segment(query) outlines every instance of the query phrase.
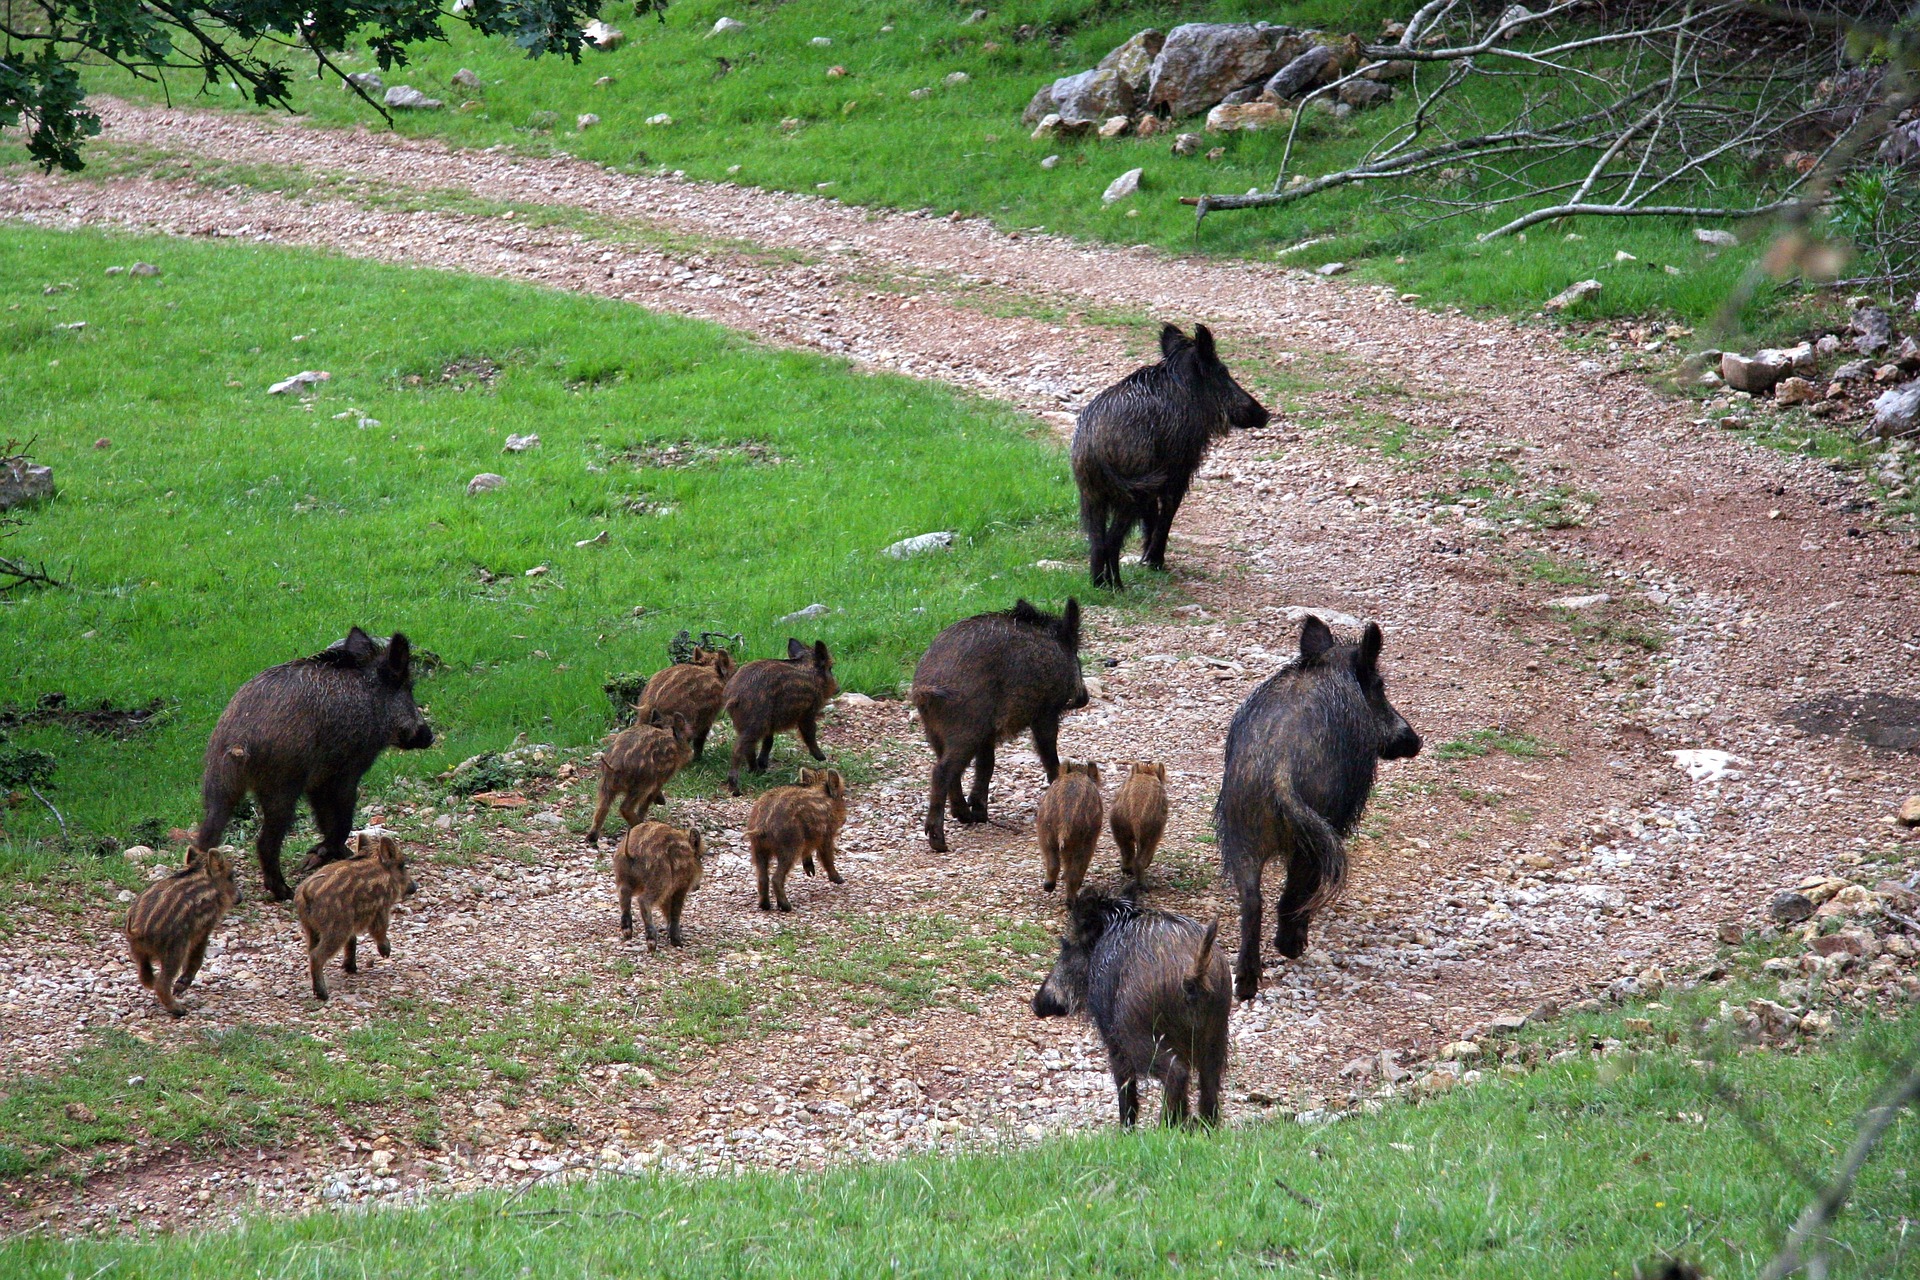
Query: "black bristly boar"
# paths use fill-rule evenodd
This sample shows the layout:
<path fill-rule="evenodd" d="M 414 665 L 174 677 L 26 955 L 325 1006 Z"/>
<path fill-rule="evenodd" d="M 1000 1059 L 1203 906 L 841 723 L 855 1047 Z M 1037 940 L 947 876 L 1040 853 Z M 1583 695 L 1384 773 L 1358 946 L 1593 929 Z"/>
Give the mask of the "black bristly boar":
<path fill-rule="evenodd" d="M 228 848 L 205 850 L 190 847 L 184 868 L 149 886 L 131 906 L 126 924 L 126 934 L 142 985 L 151 989 L 161 1005 L 175 1018 L 186 1015 L 174 994 L 192 985 L 204 960 L 210 934 L 239 898 Z"/>
<path fill-rule="evenodd" d="M 767 770 L 776 733 L 795 728 L 815 761 L 827 758 L 817 743 L 817 715 L 840 691 L 833 673 L 833 662 L 825 641 L 816 641 L 812 649 L 789 637 L 787 659 L 762 659 L 741 665 L 726 683 L 724 703 L 735 731 L 728 785 L 732 794 L 740 795 L 739 775 L 743 766 L 759 774 Z"/>
<path fill-rule="evenodd" d="M 1079 658 L 1080 605 L 1070 598 L 1061 617 L 1047 614 L 1021 598 L 1010 611 L 976 615 L 949 626 L 934 639 L 916 667 L 911 694 L 934 757 L 925 830 L 933 851 L 946 852 L 943 805 L 962 823 L 985 822 L 996 745 L 1028 729 L 1050 783 L 1058 774 L 1057 738 L 1061 714 L 1089 703 Z M 971 794 L 964 792 L 964 775 L 970 762 L 975 770 Z"/>
<path fill-rule="evenodd" d="M 1187 1122 L 1189 1082 L 1198 1081 L 1197 1112 L 1202 1124 L 1218 1123 L 1222 1080 L 1227 1060 L 1230 982 L 1226 957 L 1215 947 L 1218 925 L 1139 906 L 1133 897 L 1088 893 L 1075 901 L 1056 965 L 1032 1000 L 1033 1013 L 1044 1018 L 1083 1012 L 1089 1014 L 1106 1048 L 1123 1126 L 1135 1125 L 1138 1115 L 1138 1081 L 1143 1075 L 1159 1079 L 1163 1087 L 1162 1121 L 1169 1124 Z"/>
<path fill-rule="evenodd" d="M 343 972 L 357 973 L 357 938 L 363 932 L 371 935 L 382 958 L 392 955 L 388 935 L 392 907 L 417 890 L 397 842 L 390 836 L 369 831 L 354 836 L 351 857 L 327 864 L 303 880 L 295 895 L 296 912 L 308 945 L 312 987 L 315 997 L 324 1002 L 330 997 L 324 971 L 329 959 L 344 948 Z"/>
<path fill-rule="evenodd" d="M 225 709 L 208 743 L 203 772 L 203 817 L 193 843 L 202 849 L 218 846 L 237 805 L 252 792 L 260 811 L 257 853 L 267 891 L 281 901 L 292 896 L 281 869 L 280 852 L 300 798 L 306 796 L 321 836 L 314 860 L 322 863 L 343 857 L 356 812 L 359 780 L 386 747 L 408 750 L 430 748 L 435 738 L 414 698 L 411 646 L 406 636 L 396 632 L 384 646 L 355 626 L 344 641 L 314 655 L 270 668 L 243 684 Z"/>
<path fill-rule="evenodd" d="M 1089 540 L 1092 583 L 1120 590 L 1120 560 L 1125 541 L 1136 523 L 1143 527 L 1142 565 L 1162 569 L 1170 527 L 1196 470 L 1213 440 L 1234 429 L 1257 430 L 1269 422 L 1269 412 L 1240 386 L 1217 356 L 1213 335 L 1204 325 L 1196 326 L 1192 339 L 1170 323 L 1161 332 L 1162 362 L 1141 368 L 1099 394 L 1079 415 L 1071 445 L 1071 463 L 1080 494 L 1082 524 Z"/>
<path fill-rule="evenodd" d="M 1064 899 L 1069 906 L 1078 897 L 1098 842 L 1103 808 L 1099 768 L 1093 761 L 1079 764 L 1063 762 L 1058 776 L 1043 795 L 1036 809 L 1036 832 L 1043 858 L 1043 890 L 1051 893 L 1063 877 L 1065 885 Z"/>
<path fill-rule="evenodd" d="M 658 936 L 653 917 L 653 908 L 658 905 L 667 922 L 668 941 L 675 947 L 682 946 L 681 919 L 687 895 L 702 884 L 707 844 L 699 831 L 678 829 L 661 822 L 648 821 L 628 828 L 611 860 L 621 900 L 621 930 L 630 939 L 633 931 L 633 902 L 637 898 L 649 950 L 657 948 Z"/>
<path fill-rule="evenodd" d="M 831 884 L 844 883 L 835 863 L 835 841 L 846 815 L 846 790 L 843 776 L 836 770 L 801 769 L 799 785 L 774 788 L 755 800 L 746 830 L 757 881 L 760 910 L 792 911 L 785 886 L 794 863 L 800 860 L 807 875 L 813 875 L 816 852 Z"/>
<path fill-rule="evenodd" d="M 1168 815 L 1168 802 L 1165 787 L 1166 767 L 1158 763 L 1134 762 L 1112 802 L 1110 824 L 1113 837 L 1119 851 L 1123 873 L 1130 881 L 1141 882 L 1152 862 L 1163 834 Z"/>
<path fill-rule="evenodd" d="M 1238 889 L 1242 916 L 1235 991 L 1245 1001 L 1258 989 L 1263 868 L 1275 858 L 1286 865 L 1287 879 L 1277 911 L 1276 948 L 1289 959 L 1305 951 L 1311 916 L 1338 895 L 1346 875 L 1345 838 L 1365 810 L 1379 761 L 1416 756 L 1422 739 L 1388 700 L 1379 665 L 1383 637 L 1377 624 L 1368 624 L 1359 644 L 1340 644 L 1321 619 L 1309 615 L 1302 624 L 1299 655 L 1254 690 L 1236 712 L 1228 732 L 1224 776 L 1214 816 L 1223 869 Z"/>
<path fill-rule="evenodd" d="M 665 802 L 663 786 L 690 761 L 692 729 L 684 716 L 655 709 L 647 711 L 638 723 L 620 733 L 602 755 L 595 813 L 586 838 L 590 846 L 597 847 L 608 811 L 618 797 L 622 819 L 631 827 L 645 820 L 652 805 Z"/>
<path fill-rule="evenodd" d="M 675 664 L 655 674 L 646 685 L 637 707 L 637 722 L 647 722 L 650 712 L 678 713 L 686 717 L 692 731 L 692 759 L 701 760 L 712 727 L 724 705 L 726 683 L 736 669 L 732 656 L 726 649 L 695 649 L 691 661 Z"/>

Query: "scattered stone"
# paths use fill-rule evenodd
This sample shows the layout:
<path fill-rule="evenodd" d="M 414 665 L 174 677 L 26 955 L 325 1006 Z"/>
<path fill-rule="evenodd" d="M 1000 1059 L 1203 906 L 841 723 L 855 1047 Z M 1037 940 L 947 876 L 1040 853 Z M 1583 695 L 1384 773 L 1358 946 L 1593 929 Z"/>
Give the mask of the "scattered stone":
<path fill-rule="evenodd" d="M 514 453 L 524 452 L 539 447 L 541 442 L 539 434 L 510 434 L 505 440 L 504 451 Z"/>
<path fill-rule="evenodd" d="M 953 545 L 956 535 L 950 531 L 937 531 L 903 539 L 885 548 L 884 554 L 896 559 L 906 559 L 930 551 L 947 549 Z"/>
<path fill-rule="evenodd" d="M 603 51 L 609 51 L 619 46 L 625 39 L 625 34 L 622 30 L 610 26 L 602 21 L 596 19 L 587 23 L 582 29 L 582 37 L 586 42 Z"/>
<path fill-rule="evenodd" d="M 810 39 L 809 43 L 813 47 L 825 48 L 831 46 L 833 42 L 830 37 L 821 36 L 817 36 Z"/>
<path fill-rule="evenodd" d="M 1784 406 L 1792 406 L 1810 402 L 1818 398 L 1819 392 L 1812 382 L 1802 377 L 1795 376 L 1786 378 L 1777 384 L 1774 389 L 1774 398 L 1777 403 Z"/>
<path fill-rule="evenodd" d="M 279 395 L 303 387 L 329 380 L 332 375 L 327 371 L 306 370 L 269 386 L 268 395 Z"/>
<path fill-rule="evenodd" d="M 1527 1015 L 1501 1015 L 1492 1019 L 1489 1024 L 1490 1030 L 1500 1033 L 1512 1033 L 1517 1032 L 1527 1026 L 1530 1020 Z"/>
<path fill-rule="evenodd" d="M 1357 110 L 1366 110 L 1391 102 L 1396 94 L 1390 85 L 1362 78 L 1350 81 L 1342 85 L 1337 92 L 1338 99 L 1343 104 Z"/>
<path fill-rule="evenodd" d="M 1141 138 L 1148 138 L 1157 136 L 1168 131 L 1169 126 L 1157 116 L 1150 114 L 1144 114 L 1137 119 L 1133 126 L 1134 135 Z"/>
<path fill-rule="evenodd" d="M 1237 105 L 1222 104 L 1214 107 L 1207 114 L 1205 127 L 1209 132 L 1260 131 L 1275 128 L 1290 121 L 1292 114 L 1271 103 L 1260 100 Z"/>
<path fill-rule="evenodd" d="M 1216 162 L 1224 158 L 1226 150 L 1224 146 L 1218 146 L 1208 150 L 1204 155 L 1207 160 Z"/>
<path fill-rule="evenodd" d="M 484 472 L 472 477 L 467 486 L 467 492 L 470 496 L 494 490 L 505 484 L 505 478 L 499 474 Z"/>
<path fill-rule="evenodd" d="M 847 70 L 844 66 L 836 64 L 827 69 L 826 74 L 828 78 L 840 78 L 844 77 L 848 74 Z"/>
<path fill-rule="evenodd" d="M 1111 182 L 1106 189 L 1102 197 L 1103 204 L 1110 205 L 1136 194 L 1139 189 L 1144 169 L 1136 167 L 1125 172 Z"/>
<path fill-rule="evenodd" d="M 1796 924 L 1809 919 L 1815 910 L 1815 903 L 1807 895 L 1793 891 L 1781 891 L 1774 896 L 1768 907 L 1769 916 L 1777 923 L 1784 925 Z"/>
<path fill-rule="evenodd" d="M 1920 430 L 1920 379 L 1881 393 L 1874 402 L 1874 433 L 1881 438 L 1887 438 L 1911 435 Z"/>
<path fill-rule="evenodd" d="M 707 38 L 735 31 L 742 31 L 747 29 L 747 24 L 731 17 L 721 17 L 713 25 L 708 33 Z"/>
<path fill-rule="evenodd" d="M 528 128 L 536 130 L 549 130 L 557 126 L 559 119 L 558 113 L 550 110 L 539 110 L 528 114 Z"/>
<path fill-rule="evenodd" d="M 156 265 L 142 261 L 137 261 L 126 268 L 129 275 L 143 277 L 156 277 L 162 273 Z"/>
<path fill-rule="evenodd" d="M 1810 1037 L 1819 1037 L 1832 1034 L 1835 1028 L 1835 1020 L 1832 1014 L 1817 1010 L 1812 1010 L 1800 1017 L 1797 1029 L 1803 1034 Z"/>
<path fill-rule="evenodd" d="M 1043 158 L 1040 162 L 1040 167 L 1044 170 L 1051 170 L 1057 167 L 1061 161 L 1061 157 L 1057 154 L 1053 154 Z"/>
<path fill-rule="evenodd" d="M 1750 357 L 1734 352 L 1722 352 L 1719 374 L 1729 388 L 1756 394 L 1768 391 L 1782 378 L 1788 375 L 1793 366 L 1792 361 L 1781 350 L 1761 350 Z"/>
<path fill-rule="evenodd" d="M 1269 77 L 1299 53 L 1292 29 L 1264 24 L 1191 23 L 1173 27 L 1152 65 L 1148 90 L 1148 106 L 1166 107 L 1175 118 L 1194 115 L 1211 107 L 1240 86 Z"/>
<path fill-rule="evenodd" d="M 974 25 L 984 20 L 988 15 L 988 11 L 984 9 L 975 9 L 960 21 L 959 25 L 964 26 Z"/>
<path fill-rule="evenodd" d="M 1854 348 L 1857 353 L 1871 357 L 1882 351 L 1890 344 L 1892 335 L 1891 318 L 1885 310 L 1877 306 L 1868 305 L 1857 308 L 1854 312 L 1850 324 L 1850 331 L 1855 335 Z"/>
<path fill-rule="evenodd" d="M 1808 947 L 1816 954 L 1824 957 L 1845 956 L 1857 959 L 1871 959 L 1878 951 L 1878 945 L 1872 935 L 1862 930 L 1848 929 L 1835 933 L 1817 937 L 1811 940 Z"/>
<path fill-rule="evenodd" d="M 1911 795 L 1903 801 L 1897 813 L 1897 821 L 1902 825 L 1908 827 L 1920 826 L 1920 795 Z"/>
<path fill-rule="evenodd" d="M 576 117 L 576 128 L 581 132 L 598 125 L 601 121 L 601 117 L 595 113 L 582 113 Z"/>
<path fill-rule="evenodd" d="M 1837 335 L 1827 334 L 1819 338 L 1814 344 L 1815 355 L 1822 359 L 1829 359 L 1839 354 L 1845 345 Z"/>
<path fill-rule="evenodd" d="M 1731 946 L 1738 946 L 1745 941 L 1746 931 L 1743 925 L 1737 922 L 1723 922 L 1717 926 L 1716 935 L 1721 943 Z"/>
<path fill-rule="evenodd" d="M 460 68 L 451 78 L 451 82 L 454 86 L 471 91 L 479 90 L 482 86 L 481 78 L 473 70 L 466 68 Z"/>
<path fill-rule="evenodd" d="M 1443 1060 L 1469 1060 L 1480 1056 L 1482 1051 L 1480 1046 L 1473 1041 L 1464 1039 L 1443 1045 L 1438 1052 L 1437 1057 Z"/>
<path fill-rule="evenodd" d="M 775 621 L 781 624 L 814 621 L 831 613 L 832 609 L 824 604 L 816 602 L 801 609 L 780 617 Z"/>
<path fill-rule="evenodd" d="M 646 118 L 645 123 L 650 126 L 659 127 L 671 126 L 674 122 L 670 114 L 664 113 L 659 113 Z"/>
<path fill-rule="evenodd" d="M 21 456 L 0 458 L 0 511 L 5 511 L 50 497 L 55 489 L 51 467 L 32 462 Z"/>
<path fill-rule="evenodd" d="M 386 90 L 383 101 L 388 108 L 407 110 L 434 110 L 442 108 L 444 104 L 442 100 L 432 98 L 409 85 L 396 85 Z"/>
<path fill-rule="evenodd" d="M 1056 137 L 1069 137 L 1087 133 L 1093 126 L 1089 123 L 1078 123 L 1063 121 L 1058 114 L 1049 114 L 1043 117 L 1030 136 L 1034 141 Z"/>
<path fill-rule="evenodd" d="M 1097 132 L 1102 139 L 1112 139 L 1122 136 L 1128 131 L 1131 122 L 1129 117 L 1125 115 L 1117 115 L 1108 119 L 1100 125 Z"/>
<path fill-rule="evenodd" d="M 1694 228 L 1693 235 L 1697 242 L 1717 248 L 1737 247 L 1740 242 L 1738 236 L 1728 230 L 1713 228 Z"/>
<path fill-rule="evenodd" d="M 944 83 L 949 87 L 958 87 L 970 82 L 970 77 L 968 73 L 963 71 L 955 71 L 948 74 L 944 79 Z"/>
<path fill-rule="evenodd" d="M 361 89 L 371 91 L 379 91 L 385 88 L 381 74 L 377 71 L 367 71 L 349 74 L 346 78 L 346 83 Z"/>
<path fill-rule="evenodd" d="M 1834 370 L 1832 376 L 1833 382 L 1840 383 L 1855 381 L 1871 381 L 1875 371 L 1870 360 L 1855 360 L 1843 364 Z"/>
<path fill-rule="evenodd" d="M 1607 593 L 1595 593 L 1593 594 L 1566 596 L 1546 601 L 1548 607 L 1577 610 L 1590 608 L 1609 603 L 1612 597 Z"/>
<path fill-rule="evenodd" d="M 584 548 L 589 546 L 606 545 L 610 544 L 610 531 L 603 530 L 591 538 L 578 540 L 573 544 L 577 548 Z"/>
<path fill-rule="evenodd" d="M 1196 154 L 1201 150 L 1203 143 L 1202 135 L 1191 133 L 1179 133 L 1170 147 L 1172 154 L 1183 156 Z"/>
<path fill-rule="evenodd" d="M 1320 276 L 1336 276 L 1347 269 L 1347 264 L 1343 262 L 1324 262 L 1313 269 L 1313 274 Z"/>
<path fill-rule="evenodd" d="M 1544 303 L 1544 309 L 1556 311 L 1568 308 L 1600 292 L 1602 288 L 1600 281 L 1589 279 L 1575 283 Z"/>
<path fill-rule="evenodd" d="M 1697 784 L 1744 776 L 1734 765 L 1749 762 L 1726 751 L 1711 749 L 1688 749 L 1669 752 L 1676 766 L 1686 771 L 1690 780 Z"/>

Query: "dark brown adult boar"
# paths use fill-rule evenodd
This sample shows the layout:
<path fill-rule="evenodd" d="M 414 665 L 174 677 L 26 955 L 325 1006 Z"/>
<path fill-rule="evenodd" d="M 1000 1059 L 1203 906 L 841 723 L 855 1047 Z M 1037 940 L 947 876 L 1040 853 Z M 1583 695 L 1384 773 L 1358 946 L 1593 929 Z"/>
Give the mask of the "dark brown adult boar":
<path fill-rule="evenodd" d="M 662 822 L 648 821 L 629 827 L 613 856 L 613 869 L 621 900 L 621 928 L 624 937 L 631 938 L 633 931 L 633 905 L 637 899 L 649 950 L 657 948 L 659 937 L 653 918 L 654 907 L 659 907 L 666 920 L 668 941 L 677 948 L 682 945 L 681 919 L 687 895 L 702 884 L 707 845 L 699 831 L 678 829 Z"/>
<path fill-rule="evenodd" d="M 257 852 L 267 892 L 280 901 L 292 897 L 280 865 L 281 848 L 301 797 L 306 796 L 321 836 L 312 861 L 322 863 L 346 856 L 346 841 L 353 827 L 360 779 L 383 750 L 430 748 L 435 738 L 414 698 L 411 647 L 406 635 L 396 632 L 384 646 L 355 626 L 343 641 L 315 655 L 272 667 L 251 679 L 237 691 L 215 727 L 206 751 L 203 776 L 203 818 L 193 843 L 206 850 L 218 845 L 239 802 L 251 792 L 260 813 Z"/>
<path fill-rule="evenodd" d="M 1161 330 L 1162 362 L 1139 369 L 1095 397 L 1079 415 L 1071 444 L 1071 463 L 1080 495 L 1082 524 L 1089 540 L 1092 583 L 1120 590 L 1120 559 L 1126 541 L 1135 524 L 1143 528 L 1142 566 L 1163 569 L 1169 530 L 1194 473 L 1213 441 L 1235 429 L 1254 430 L 1266 426 L 1270 413 L 1240 386 L 1218 357 L 1212 333 L 1203 325 L 1196 326 L 1191 338 L 1170 323 Z"/>
<path fill-rule="evenodd" d="M 1111 832 L 1119 852 L 1123 874 L 1132 882 L 1143 881 L 1163 835 L 1168 815 L 1168 803 L 1165 786 L 1166 768 L 1161 763 L 1134 762 L 1113 800 L 1110 815 Z"/>
<path fill-rule="evenodd" d="M 1131 895 L 1118 897 L 1089 893 L 1074 901 L 1056 965 L 1031 1002 L 1040 1018 L 1089 1013 L 1107 1050 L 1123 1126 L 1133 1126 L 1139 1117 L 1138 1082 L 1143 1075 L 1159 1079 L 1163 1086 L 1162 1123 L 1187 1123 L 1189 1082 L 1198 1080 L 1198 1120 L 1209 1125 L 1219 1122 L 1221 1084 L 1227 1060 L 1230 982 L 1226 957 L 1215 947 L 1218 925 L 1140 906 Z"/>
<path fill-rule="evenodd" d="M 832 884 L 845 883 L 836 868 L 834 842 L 845 820 L 846 792 L 844 779 L 837 770 L 801 769 L 799 785 L 774 788 L 755 800 L 746 830 L 757 881 L 760 910 L 792 911 L 785 886 L 794 863 L 800 861 L 807 875 L 813 875 L 816 853 Z"/>
<path fill-rule="evenodd" d="M 775 734 L 794 728 L 815 760 L 826 758 L 817 741 L 817 715 L 839 693 L 831 656 L 824 641 L 816 641 L 811 650 L 795 639 L 788 638 L 788 658 L 753 661 L 740 666 L 726 683 L 724 704 L 735 730 L 728 786 L 733 795 L 740 794 L 738 777 L 743 766 L 758 774 L 767 771 Z"/>
<path fill-rule="evenodd" d="M 684 716 L 655 709 L 646 712 L 639 723 L 621 732 L 602 755 L 595 813 L 586 838 L 589 845 L 597 848 L 608 811 L 618 798 L 622 819 L 630 826 L 644 821 L 652 805 L 665 802 L 663 786 L 692 759 L 691 727 Z"/>
<path fill-rule="evenodd" d="M 912 696 L 934 757 L 925 830 L 933 851 L 947 851 L 942 805 L 961 823 L 985 823 L 996 746 L 1028 730 L 1050 783 L 1059 773 L 1057 738 L 1061 715 L 1087 705 L 1088 697 L 1079 660 L 1080 605 L 1071 597 L 1060 617 L 1048 614 L 1021 598 L 1010 611 L 980 614 L 949 626 L 934 639 L 916 667 Z M 964 775 L 970 762 L 975 772 L 971 793 L 964 791 Z"/>
<path fill-rule="evenodd" d="M 211 932 L 239 899 L 228 848 L 189 849 L 185 866 L 148 887 L 133 904 L 126 923 L 126 934 L 142 985 L 150 989 L 167 1012 L 177 1018 L 186 1015 L 175 994 L 191 986 L 202 966 Z"/>
<path fill-rule="evenodd" d="M 1066 902 L 1070 905 L 1078 896 L 1098 843 L 1103 809 L 1100 774 L 1095 762 L 1062 764 L 1059 774 L 1039 801 L 1036 816 L 1036 830 L 1043 861 L 1043 889 L 1050 894 L 1064 877 Z"/>
<path fill-rule="evenodd" d="M 324 966 L 344 948 L 343 972 L 357 973 L 357 939 L 362 932 L 371 935 L 382 958 L 391 956 L 388 932 L 393 906 L 417 890 L 399 846 L 391 836 L 364 831 L 354 837 L 351 857 L 325 865 L 302 881 L 295 895 L 296 911 L 307 942 L 313 993 L 321 1002 L 330 998 Z"/>
<path fill-rule="evenodd" d="M 701 648 L 695 650 L 691 661 L 672 665 L 657 673 L 649 680 L 638 703 L 636 720 L 644 723 L 653 711 L 683 715 L 691 727 L 692 759 L 701 760 L 712 727 L 724 705 L 726 683 L 736 669 L 731 654 L 723 649 L 713 650 Z"/>
<path fill-rule="evenodd" d="M 1214 816 L 1223 869 L 1239 890 L 1241 915 L 1235 990 L 1241 1000 L 1252 999 L 1259 985 L 1263 869 L 1270 859 L 1283 862 L 1287 877 L 1277 911 L 1276 948 L 1289 959 L 1305 952 L 1311 917 L 1339 894 L 1346 876 L 1345 838 L 1363 814 L 1380 760 L 1412 758 L 1420 750 L 1421 738 L 1388 700 L 1379 662 L 1383 639 L 1379 626 L 1369 623 L 1359 644 L 1341 644 L 1322 620 L 1309 615 L 1302 624 L 1299 655 L 1254 690 L 1238 709 L 1229 728 L 1223 781 Z"/>

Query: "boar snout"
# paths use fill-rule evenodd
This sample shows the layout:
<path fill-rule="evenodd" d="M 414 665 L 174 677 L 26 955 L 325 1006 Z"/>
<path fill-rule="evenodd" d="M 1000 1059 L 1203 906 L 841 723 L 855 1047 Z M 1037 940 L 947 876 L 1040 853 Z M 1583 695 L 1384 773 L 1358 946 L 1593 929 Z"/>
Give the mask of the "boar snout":
<path fill-rule="evenodd" d="M 1382 759 L 1390 760 L 1414 758 L 1422 747 L 1422 738 L 1409 725 L 1402 721 L 1397 732 L 1381 747 L 1379 754 Z"/>
<path fill-rule="evenodd" d="M 431 747 L 436 739 L 430 725 L 422 721 L 402 730 L 396 737 L 394 745 L 400 749 L 426 749 Z"/>
<path fill-rule="evenodd" d="M 1045 1018 L 1066 1016 L 1069 1012 L 1068 1006 L 1055 995 L 1049 986 L 1041 986 L 1032 999 L 1032 1010 L 1036 1016 Z"/>

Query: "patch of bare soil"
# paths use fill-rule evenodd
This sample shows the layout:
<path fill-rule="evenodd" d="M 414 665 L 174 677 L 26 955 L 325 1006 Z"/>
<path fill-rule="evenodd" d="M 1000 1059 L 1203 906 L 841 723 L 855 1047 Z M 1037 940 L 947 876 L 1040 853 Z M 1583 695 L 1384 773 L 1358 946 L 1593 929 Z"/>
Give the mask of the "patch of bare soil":
<path fill-rule="evenodd" d="M 1230 918 L 1206 829 L 1226 723 L 1239 699 L 1292 651 L 1302 611 L 1384 625 L 1391 696 L 1430 744 L 1416 761 L 1389 766 L 1354 851 L 1353 883 L 1299 962 L 1270 961 L 1261 997 L 1234 1013 L 1230 1117 L 1357 1100 L 1341 1064 L 1386 1047 L 1408 1062 L 1501 1016 L 1579 998 L 1653 966 L 1674 977 L 1711 957 L 1722 922 L 1756 925 L 1770 892 L 1811 873 L 1911 863 L 1916 851 L 1891 824 L 1911 763 L 1850 736 L 1803 732 L 1785 712 L 1812 699 L 1919 696 L 1912 528 L 1878 522 L 1841 476 L 1695 425 L 1689 406 L 1568 354 L 1550 333 L 1410 308 L 1388 293 L 1256 264 L 1186 260 L 821 201 L 267 120 L 109 105 L 108 140 L 593 214 L 593 230 L 131 179 L 0 178 L 0 212 L 41 224 L 264 238 L 607 295 L 1005 399 L 1068 429 L 1071 410 L 1144 358 L 1157 320 L 1205 320 L 1245 379 L 1279 410 L 1268 431 L 1231 438 L 1212 454 L 1182 514 L 1169 563 L 1192 604 L 1152 622 L 1092 609 L 1087 646 L 1103 695 L 1062 729 L 1066 757 L 1167 762 L 1175 816 L 1151 888 L 1174 909 Z M 592 1167 L 795 1167 L 1112 1122 L 1114 1102 L 1088 1031 L 1033 1019 L 1026 1005 L 1060 907 L 1041 892 L 1031 823 L 1042 774 L 1020 751 L 1002 756 L 991 826 L 949 829 L 955 851 L 933 856 L 919 833 L 927 756 L 902 705 L 845 698 L 825 737 L 875 764 L 850 809 L 844 887 L 803 879 L 791 918 L 758 913 L 740 838 L 747 800 L 674 801 L 721 845 L 716 870 L 688 908 L 689 946 L 653 954 L 619 939 L 607 860 L 577 842 L 591 793 L 579 778 L 530 795 L 532 817 L 474 808 L 373 814 L 422 849 L 421 894 L 395 932 L 395 951 L 315 1006 L 285 910 L 255 902 L 220 932 L 185 1024 L 171 1024 L 139 989 L 114 938 L 115 906 L 31 919 L 0 947 L 0 1071 L 50 1071 L 109 1024 L 165 1046 L 208 1027 L 267 1022 L 331 1040 L 407 1005 L 487 1015 L 497 989 L 620 1025 L 672 1061 L 661 1070 L 621 1062 L 451 1090 L 437 1102 L 446 1139 L 431 1147 L 377 1107 L 349 1119 L 344 1136 L 240 1160 L 209 1150 L 153 1158 L 131 1150 L 79 1187 L 24 1187 L 9 1222 L 177 1224 L 258 1204 L 275 1210 L 564 1176 Z M 701 1048 L 675 1001 L 704 981 L 746 996 L 736 1036 Z M 1727 751 L 1723 768 L 1682 770 L 1673 751 Z M 1083 318 L 1119 311 L 1143 321 L 1125 329 Z M 1117 871 L 1104 841 L 1095 875 Z"/>

